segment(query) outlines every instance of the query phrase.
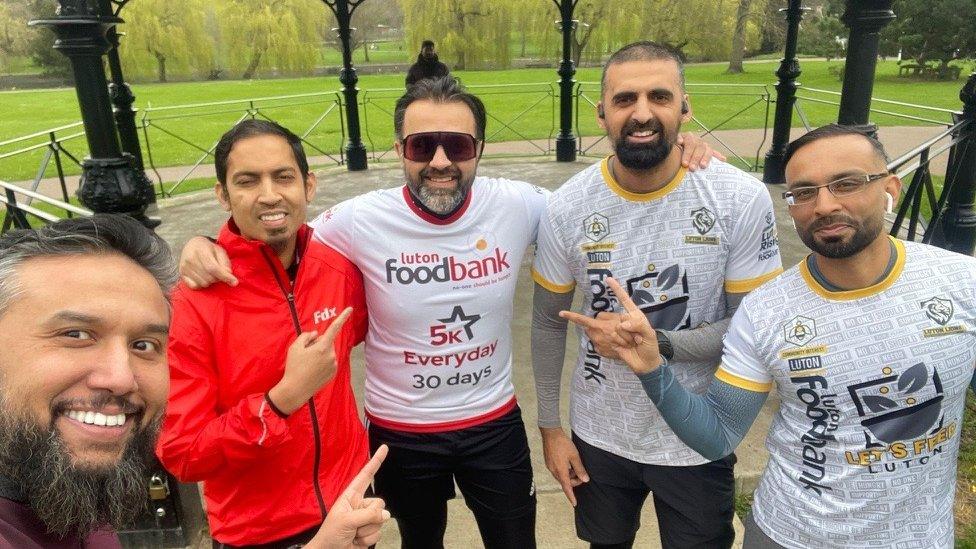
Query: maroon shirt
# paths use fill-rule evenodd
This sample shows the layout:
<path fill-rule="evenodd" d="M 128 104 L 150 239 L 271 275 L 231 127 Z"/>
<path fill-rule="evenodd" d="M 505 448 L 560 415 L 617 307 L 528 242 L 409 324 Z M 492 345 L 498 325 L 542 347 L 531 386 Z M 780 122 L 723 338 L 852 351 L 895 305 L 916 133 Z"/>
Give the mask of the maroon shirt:
<path fill-rule="evenodd" d="M 47 529 L 30 508 L 22 503 L 0 496 L 0 547 L 6 548 L 29 549 L 121 549 L 121 545 L 115 532 L 111 530 L 100 530 L 87 536 L 83 539 L 76 536 L 60 538 L 47 533 Z"/>

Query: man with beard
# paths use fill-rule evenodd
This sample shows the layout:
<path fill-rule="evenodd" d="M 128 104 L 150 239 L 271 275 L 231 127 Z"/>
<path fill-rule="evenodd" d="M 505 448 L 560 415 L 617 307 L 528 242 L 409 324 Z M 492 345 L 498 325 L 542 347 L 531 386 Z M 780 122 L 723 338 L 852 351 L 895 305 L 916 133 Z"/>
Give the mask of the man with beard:
<path fill-rule="evenodd" d="M 714 370 L 729 317 L 745 294 L 782 272 L 771 201 L 761 182 L 728 164 L 713 161 L 708 168 L 691 174 L 681 166 L 680 149 L 674 145 L 681 125 L 691 119 L 691 106 L 684 89 L 682 60 L 677 52 L 651 41 L 629 44 L 611 56 L 604 68 L 597 118 L 613 144 L 614 154 L 570 179 L 552 195 L 541 222 L 533 275 L 535 281 L 532 350 L 546 463 L 575 508 L 577 535 L 595 547 L 632 547 L 644 501 L 652 491 L 664 548 L 729 547 L 733 540 L 734 456 L 708 460 L 680 442 L 644 395 L 639 383 L 611 346 L 618 301 L 606 284 L 610 276 L 625 280 L 626 291 L 657 328 L 678 377 L 694 390 L 704 390 Z M 585 289 L 581 313 L 574 316 L 583 327 L 572 385 L 571 412 L 572 440 L 561 430 L 559 394 L 567 325 L 558 312 L 571 307 L 575 286 Z"/>
<path fill-rule="evenodd" d="M 350 382 L 349 352 L 365 337 L 366 317 L 362 279 L 359 270 L 333 248 L 314 240 L 306 223 L 307 207 L 317 188 L 299 137 L 276 123 L 264 120 L 244 120 L 224 134 L 215 148 L 216 199 L 230 215 L 216 241 L 228 252 L 231 265 L 241 276 L 237 286 L 219 285 L 196 292 L 181 284 L 173 294 L 173 319 L 168 350 L 171 390 L 157 454 L 165 467 L 182 482 L 203 481 L 210 529 L 217 547 L 262 546 L 286 547 L 310 541 L 346 485 L 367 460 L 367 441 Z"/>
<path fill-rule="evenodd" d="M 435 45 L 433 41 L 429 40 L 424 40 L 422 44 L 422 48 L 415 64 L 410 67 L 405 83 L 408 87 L 423 79 L 430 79 L 448 76 L 449 70 L 445 64 L 439 61 L 438 57 L 435 51 Z"/>
<path fill-rule="evenodd" d="M 786 152 L 786 201 L 800 237 L 813 253 L 794 268 L 747 296 L 731 322 L 719 370 L 704 396 L 689 392 L 676 380 L 675 369 L 661 358 L 653 328 L 631 305 L 615 331 L 614 348 L 639 378 L 647 394 L 681 440 L 713 460 L 732 452 L 749 429 L 774 383 L 782 403 L 766 438 L 770 456 L 746 521 L 745 548 L 952 547 L 955 479 L 967 386 L 976 391 L 976 259 L 929 246 L 890 238 L 883 230 L 884 214 L 891 211 L 902 187 L 899 178 L 887 170 L 888 161 L 880 142 L 857 128 L 831 125 L 811 131 L 790 144 Z"/>
<path fill-rule="evenodd" d="M 145 478 L 167 393 L 168 377 L 165 354 L 169 317 L 168 290 L 177 278 L 166 243 L 128 217 L 97 215 L 91 218 L 67 220 L 36 230 L 16 231 L 0 238 L 0 546 L 17 548 L 120 547 L 113 529 L 128 523 L 144 506 L 146 498 Z"/>
<path fill-rule="evenodd" d="M 483 103 L 448 77 L 418 81 L 397 102 L 394 113 L 395 145 L 407 183 L 403 186 L 371 192 L 338 204 L 310 223 L 317 237 L 348 257 L 363 272 L 369 317 L 366 351 L 365 405 L 371 447 L 388 444 L 390 453 L 374 485 L 397 521 L 404 548 L 442 548 L 447 516 L 447 501 L 455 496 L 455 481 L 476 518 L 486 548 L 534 548 L 535 498 L 527 439 L 511 379 L 512 352 L 511 321 L 517 274 L 525 249 L 533 243 L 548 191 L 522 182 L 475 176 L 485 139 L 487 117 Z M 236 283 L 222 251 L 203 238 L 194 238 L 184 249 L 180 268 L 189 285 L 206 286 L 217 280 Z M 709 150 L 698 141 L 686 151 L 688 163 L 698 164 Z"/>

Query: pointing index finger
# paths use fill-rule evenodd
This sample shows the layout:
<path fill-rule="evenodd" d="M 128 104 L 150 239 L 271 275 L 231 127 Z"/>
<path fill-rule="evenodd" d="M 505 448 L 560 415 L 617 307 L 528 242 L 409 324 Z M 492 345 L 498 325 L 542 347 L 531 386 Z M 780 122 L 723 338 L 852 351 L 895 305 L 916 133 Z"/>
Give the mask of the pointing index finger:
<path fill-rule="evenodd" d="M 323 338 L 326 342 L 331 344 L 335 339 L 337 334 L 353 311 L 352 307 L 346 307 L 339 315 L 328 327 L 324 333 Z"/>
<path fill-rule="evenodd" d="M 607 278 L 607 283 L 619 302 L 628 313 L 639 314 L 643 314 L 620 284 L 612 277 Z"/>
<path fill-rule="evenodd" d="M 590 317 L 571 311 L 560 311 L 559 315 L 560 317 L 584 328 L 589 328 L 596 325 L 596 321 Z"/>

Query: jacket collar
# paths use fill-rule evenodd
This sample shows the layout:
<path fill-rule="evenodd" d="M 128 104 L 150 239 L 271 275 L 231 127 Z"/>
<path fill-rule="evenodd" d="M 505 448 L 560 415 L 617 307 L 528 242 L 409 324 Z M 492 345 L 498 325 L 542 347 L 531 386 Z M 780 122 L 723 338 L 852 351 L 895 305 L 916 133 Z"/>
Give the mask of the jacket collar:
<path fill-rule="evenodd" d="M 229 256 L 234 260 L 245 260 L 252 257 L 266 256 L 277 259 L 277 254 L 264 242 L 247 238 L 242 235 L 231 217 L 221 229 L 217 238 L 217 243 L 226 250 Z M 298 229 L 294 263 L 298 263 L 303 255 L 312 236 L 312 229 L 306 224 L 302 224 Z M 285 269 L 289 266 L 281 266 Z"/>

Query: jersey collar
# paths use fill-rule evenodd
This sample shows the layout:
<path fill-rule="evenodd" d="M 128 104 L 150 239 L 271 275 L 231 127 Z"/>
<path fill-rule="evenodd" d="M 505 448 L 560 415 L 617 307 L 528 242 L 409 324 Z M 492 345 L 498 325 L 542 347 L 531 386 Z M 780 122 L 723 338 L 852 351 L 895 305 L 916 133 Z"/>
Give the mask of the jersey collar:
<path fill-rule="evenodd" d="M 894 267 L 882 280 L 868 287 L 854 290 L 831 291 L 823 287 L 810 272 L 805 259 L 799 263 L 799 270 L 803 279 L 811 290 L 825 299 L 837 301 L 850 301 L 878 294 L 892 286 L 904 269 L 906 254 L 903 242 L 890 236 L 889 237 L 894 246 L 897 257 Z"/>
<path fill-rule="evenodd" d="M 672 179 L 660 189 L 646 193 L 637 193 L 631 192 L 623 188 L 614 178 L 609 168 L 609 159 L 612 158 L 608 156 L 601 161 L 601 170 L 605 181 L 610 189 L 615 193 L 628 201 L 639 202 L 646 202 L 662 198 L 677 188 L 683 179 L 686 173 L 686 167 L 681 167 Z"/>

